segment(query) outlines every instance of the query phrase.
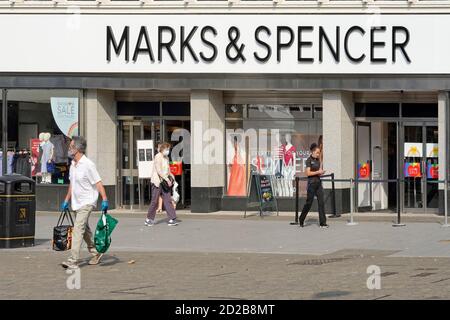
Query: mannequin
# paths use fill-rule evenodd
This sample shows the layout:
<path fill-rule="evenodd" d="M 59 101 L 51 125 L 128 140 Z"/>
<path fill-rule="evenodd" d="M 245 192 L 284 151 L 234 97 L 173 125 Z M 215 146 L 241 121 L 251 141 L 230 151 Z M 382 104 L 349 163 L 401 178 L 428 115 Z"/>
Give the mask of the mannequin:
<path fill-rule="evenodd" d="M 283 196 L 289 197 L 293 196 L 294 192 L 293 188 L 293 184 L 295 173 L 295 167 L 296 147 L 292 145 L 292 137 L 290 133 L 286 133 L 285 136 L 286 143 L 283 146 L 283 168 L 282 172 L 283 178 Z"/>
<path fill-rule="evenodd" d="M 230 173 L 228 185 L 228 193 L 227 191 L 228 196 L 245 196 L 246 194 L 245 166 L 242 158 L 240 152 L 237 137 L 234 137 L 233 140 L 234 154 L 232 162 L 229 166 Z"/>
<path fill-rule="evenodd" d="M 42 183 L 46 183 L 47 184 L 51 183 L 51 175 L 52 174 L 47 171 L 47 164 L 52 162 L 54 154 L 54 145 L 49 141 L 51 137 L 51 133 L 43 133 L 38 137 L 42 138 L 41 137 L 42 134 L 43 141 L 41 145 L 42 150 L 41 163 Z"/>

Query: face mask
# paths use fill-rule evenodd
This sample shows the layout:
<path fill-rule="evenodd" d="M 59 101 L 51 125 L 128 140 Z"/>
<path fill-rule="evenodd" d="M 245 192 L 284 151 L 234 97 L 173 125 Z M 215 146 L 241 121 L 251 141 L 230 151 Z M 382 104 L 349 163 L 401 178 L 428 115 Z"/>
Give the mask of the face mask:
<path fill-rule="evenodd" d="M 69 149 L 68 152 L 68 157 L 73 158 L 75 155 L 76 153 L 77 152 L 71 149 Z"/>
<path fill-rule="evenodd" d="M 163 151 L 163 155 L 166 156 L 170 155 L 169 154 L 169 149 L 168 151 L 167 149 Z"/>

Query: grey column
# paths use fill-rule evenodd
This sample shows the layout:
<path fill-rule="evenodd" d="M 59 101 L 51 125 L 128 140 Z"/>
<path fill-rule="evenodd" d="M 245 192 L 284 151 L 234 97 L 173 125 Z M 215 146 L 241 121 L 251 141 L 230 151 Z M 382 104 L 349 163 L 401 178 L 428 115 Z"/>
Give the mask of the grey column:
<path fill-rule="evenodd" d="M 354 106 L 352 92 L 340 91 L 325 91 L 323 94 L 323 132 L 324 154 L 324 169 L 329 173 L 334 173 L 336 179 L 347 179 L 354 178 L 355 167 L 354 169 L 355 158 L 354 151 L 355 147 L 354 134 L 355 130 L 354 111 Z M 338 213 L 349 212 L 350 208 L 350 194 L 349 183 L 336 183 L 336 208 Z M 330 183 L 324 185 L 325 189 L 331 188 Z"/>
<path fill-rule="evenodd" d="M 222 91 L 204 90 L 195 90 L 191 92 L 191 212 L 212 212 L 221 210 L 222 199 L 225 182 L 224 140 L 225 124 L 225 110 L 222 95 Z"/>
<path fill-rule="evenodd" d="M 116 139 L 117 135 L 117 109 L 113 91 L 107 90 L 98 90 L 94 89 L 86 91 L 85 108 L 85 137 L 87 140 L 87 150 L 86 154 L 96 165 L 101 178 L 107 192 L 110 208 L 114 207 L 116 198 L 115 191 L 116 179 L 117 143 Z"/>
<path fill-rule="evenodd" d="M 449 99 L 448 92 L 439 92 L 438 97 L 438 140 L 439 152 L 438 157 L 439 167 L 439 180 L 444 180 L 446 174 L 448 174 L 447 158 L 447 154 L 449 151 L 449 138 L 448 134 L 449 118 Z M 439 211 L 442 215 L 444 211 L 444 185 L 439 183 Z"/>

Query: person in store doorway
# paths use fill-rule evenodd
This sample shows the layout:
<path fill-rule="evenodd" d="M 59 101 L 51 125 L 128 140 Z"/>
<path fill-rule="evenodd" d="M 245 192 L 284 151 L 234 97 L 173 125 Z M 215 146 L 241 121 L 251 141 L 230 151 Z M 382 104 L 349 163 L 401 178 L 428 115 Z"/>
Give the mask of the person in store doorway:
<path fill-rule="evenodd" d="M 79 267 L 80 250 L 83 240 L 87 243 L 88 250 L 93 257 L 89 262 L 90 265 L 95 265 L 99 263 L 102 255 L 96 251 L 89 225 L 89 218 L 91 213 L 96 206 L 99 192 L 102 198 L 102 211 L 108 210 L 108 202 L 104 186 L 94 163 L 89 159 L 85 155 L 87 143 L 83 137 L 73 137 L 69 147 L 69 157 L 73 159 L 69 174 L 70 178 L 70 183 L 68 191 L 62 206 L 62 210 L 69 209 L 69 202 L 71 199 L 71 206 L 76 215 L 73 231 L 72 245 L 69 258 L 61 264 L 65 268 L 75 269 Z"/>
<path fill-rule="evenodd" d="M 162 196 L 159 196 L 158 201 L 158 206 L 157 213 L 162 213 L 163 209 L 163 201 Z M 160 142 L 157 146 L 157 149 L 158 153 L 159 153 L 161 145 Z"/>
<path fill-rule="evenodd" d="M 162 143 L 157 154 L 154 159 L 153 165 L 154 165 L 151 178 L 152 190 L 151 202 L 145 222 L 145 226 L 153 226 L 155 222 L 156 211 L 158 206 L 158 200 L 160 196 L 163 198 L 163 202 L 169 219 L 168 224 L 170 226 L 174 226 L 178 225 L 176 218 L 176 212 L 174 207 L 172 204 L 172 190 L 175 179 L 173 175 L 170 171 L 169 160 L 170 144 L 166 143 Z M 165 190 L 166 185 L 169 189 Z"/>
<path fill-rule="evenodd" d="M 325 174 L 325 171 L 321 168 L 320 153 L 320 147 L 315 143 L 313 143 L 310 148 L 311 153 L 310 157 L 306 160 L 306 174 L 308 178 L 307 187 L 307 199 L 300 216 L 299 223 L 300 227 L 304 227 L 304 222 L 306 217 L 308 213 L 311 208 L 315 195 L 318 200 L 319 220 L 319 224 L 320 228 L 328 228 L 326 221 L 326 217 L 324 207 L 324 199 L 322 183 L 320 179 L 321 175 Z"/>

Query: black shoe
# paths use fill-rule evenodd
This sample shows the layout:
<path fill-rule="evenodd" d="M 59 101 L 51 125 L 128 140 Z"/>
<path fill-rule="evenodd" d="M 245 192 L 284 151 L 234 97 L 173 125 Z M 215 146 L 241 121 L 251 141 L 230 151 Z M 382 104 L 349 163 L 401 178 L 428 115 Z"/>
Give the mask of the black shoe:
<path fill-rule="evenodd" d="M 299 225 L 299 226 L 303 228 L 304 227 L 304 223 L 300 222 Z"/>
<path fill-rule="evenodd" d="M 321 228 L 325 229 L 328 228 L 330 227 L 326 224 L 322 225 L 320 225 L 320 229 Z"/>
<path fill-rule="evenodd" d="M 329 218 L 337 218 L 341 217 L 341 215 L 330 215 Z"/>

